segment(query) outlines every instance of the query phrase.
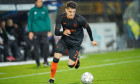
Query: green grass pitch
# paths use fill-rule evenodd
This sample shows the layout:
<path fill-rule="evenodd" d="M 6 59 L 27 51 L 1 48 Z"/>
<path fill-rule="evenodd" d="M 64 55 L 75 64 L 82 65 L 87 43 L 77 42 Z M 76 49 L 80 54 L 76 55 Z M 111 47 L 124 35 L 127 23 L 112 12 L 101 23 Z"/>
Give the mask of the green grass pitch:
<path fill-rule="evenodd" d="M 81 63 L 80 68 L 76 70 L 77 69 L 72 68 L 71 70 L 67 65 L 67 61 L 59 61 L 57 72 L 55 76 L 55 84 L 82 84 L 81 81 L 81 75 L 85 72 L 91 72 L 94 77 L 94 79 L 93 84 L 140 84 L 140 49 L 132 49 L 134 50 L 121 51 L 117 51 L 105 53 L 83 55 L 87 57 L 83 59 L 81 59 Z M 0 67 L 0 76 L 0 84 L 46 84 L 50 77 L 50 67 L 43 67 L 43 65 L 40 67 L 36 67 L 36 65 L 34 64 L 29 64 L 27 65 L 20 65 L 14 66 Z"/>

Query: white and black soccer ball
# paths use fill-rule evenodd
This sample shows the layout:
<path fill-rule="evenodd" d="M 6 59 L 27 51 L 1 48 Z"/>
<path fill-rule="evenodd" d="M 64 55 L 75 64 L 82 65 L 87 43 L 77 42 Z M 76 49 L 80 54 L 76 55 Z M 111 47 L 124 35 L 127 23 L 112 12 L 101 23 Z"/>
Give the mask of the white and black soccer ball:
<path fill-rule="evenodd" d="M 81 78 L 81 82 L 84 84 L 92 84 L 93 80 L 94 79 L 92 74 L 88 72 L 86 72 L 82 74 Z"/>

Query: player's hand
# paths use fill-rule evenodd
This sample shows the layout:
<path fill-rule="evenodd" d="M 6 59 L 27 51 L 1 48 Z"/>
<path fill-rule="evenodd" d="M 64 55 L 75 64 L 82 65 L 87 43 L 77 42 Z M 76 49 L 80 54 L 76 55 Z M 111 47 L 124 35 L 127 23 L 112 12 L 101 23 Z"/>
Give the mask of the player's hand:
<path fill-rule="evenodd" d="M 98 45 L 95 41 L 91 41 L 91 42 L 93 46 L 97 46 Z"/>
<path fill-rule="evenodd" d="M 47 36 L 50 37 L 52 36 L 52 33 L 50 32 L 49 31 Z"/>
<path fill-rule="evenodd" d="M 33 40 L 34 35 L 33 32 L 29 32 L 29 39 L 32 40 Z"/>
<path fill-rule="evenodd" d="M 0 42 L 0 45 L 4 44 L 2 43 L 4 42 Z"/>
<path fill-rule="evenodd" d="M 63 33 L 64 35 L 69 36 L 71 33 L 69 29 L 66 29 Z"/>

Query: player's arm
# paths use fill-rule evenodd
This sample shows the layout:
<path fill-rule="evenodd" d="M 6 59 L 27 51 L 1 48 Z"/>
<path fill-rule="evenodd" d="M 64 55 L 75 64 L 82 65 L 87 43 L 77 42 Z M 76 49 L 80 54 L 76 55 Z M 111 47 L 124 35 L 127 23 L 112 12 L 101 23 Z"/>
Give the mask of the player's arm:
<path fill-rule="evenodd" d="M 33 19 L 32 21 L 33 16 L 32 9 L 31 9 L 28 14 L 28 28 L 29 32 L 32 32 L 32 23 Z"/>
<path fill-rule="evenodd" d="M 50 37 L 52 36 L 51 30 L 50 19 L 48 9 L 45 8 L 45 13 L 46 11 L 45 15 L 46 19 L 45 17 L 46 21 L 46 23 L 47 27 L 46 27 L 48 31 L 47 36 Z"/>
<path fill-rule="evenodd" d="M 48 9 L 45 8 L 45 13 L 46 11 L 45 15 L 46 19 L 45 17 L 46 20 L 47 28 L 48 31 L 51 31 L 51 28 L 49 15 Z"/>
<path fill-rule="evenodd" d="M 32 40 L 34 36 L 33 32 L 32 31 L 32 23 L 33 19 L 32 21 L 33 16 L 31 15 L 33 15 L 32 10 L 32 8 L 29 12 L 28 17 L 28 25 L 29 35 L 29 39 Z"/>
<path fill-rule="evenodd" d="M 55 33 L 56 36 L 62 36 L 63 35 L 63 31 L 60 31 L 61 27 L 62 19 L 61 15 L 59 15 L 56 20 Z"/>
<path fill-rule="evenodd" d="M 56 20 L 55 33 L 56 36 L 63 36 L 61 35 L 70 36 L 68 35 L 72 33 L 69 31 L 71 30 L 67 29 L 64 31 L 60 31 L 62 22 L 62 16 L 60 14 Z"/>
<path fill-rule="evenodd" d="M 88 25 L 86 28 L 87 31 L 90 38 L 91 42 L 93 46 L 97 46 L 97 43 L 93 40 L 92 33 L 90 26 Z M 88 23 L 87 22 L 87 24 L 88 24 Z"/>
<path fill-rule="evenodd" d="M 93 46 L 97 46 L 97 44 L 93 39 L 92 32 L 90 27 L 88 23 L 85 19 L 85 18 L 81 16 L 80 18 L 80 22 L 83 28 L 85 28 L 87 31 L 90 39 Z"/>

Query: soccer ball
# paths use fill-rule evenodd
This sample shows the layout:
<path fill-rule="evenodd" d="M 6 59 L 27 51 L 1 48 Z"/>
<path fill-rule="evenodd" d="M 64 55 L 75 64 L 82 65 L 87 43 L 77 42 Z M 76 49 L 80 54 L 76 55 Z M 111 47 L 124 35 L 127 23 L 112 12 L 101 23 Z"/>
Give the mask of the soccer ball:
<path fill-rule="evenodd" d="M 92 84 L 93 80 L 93 75 L 90 73 L 88 72 L 86 72 L 82 74 L 81 78 L 81 82 L 84 84 Z"/>

